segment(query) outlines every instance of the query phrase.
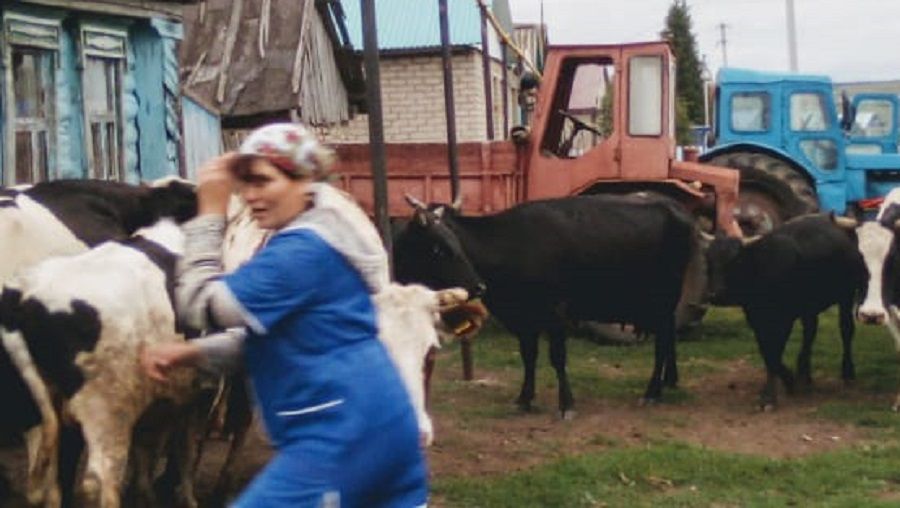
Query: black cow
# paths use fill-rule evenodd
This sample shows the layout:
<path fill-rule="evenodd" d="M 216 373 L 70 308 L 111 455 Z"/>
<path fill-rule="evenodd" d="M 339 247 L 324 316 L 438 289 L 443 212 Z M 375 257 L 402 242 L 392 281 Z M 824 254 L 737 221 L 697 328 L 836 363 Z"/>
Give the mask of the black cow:
<path fill-rule="evenodd" d="M 839 318 L 843 349 L 842 376 L 846 382 L 855 378 L 851 344 L 854 330 L 853 305 L 867 284 L 868 273 L 857 247 L 854 221 L 823 214 L 815 214 L 795 218 L 763 236 L 752 239 L 715 238 L 707 250 L 710 298 L 712 304 L 741 306 L 754 333 L 766 367 L 767 379 L 760 396 L 761 409 L 772 409 L 776 402 L 775 378 L 780 378 L 790 394 L 794 388 L 794 375 L 782 362 L 782 356 L 795 320 L 800 319 L 803 325 L 803 343 L 797 359 L 798 378 L 805 384 L 811 383 L 810 360 L 812 344 L 817 332 L 818 314 L 835 304 L 839 304 Z"/>
<path fill-rule="evenodd" d="M 690 216 L 675 202 L 659 196 L 634 195 L 630 196 L 582 196 L 526 203 L 494 215 L 479 217 L 462 217 L 450 206 L 434 205 L 427 209 L 413 200 L 415 215 L 395 244 L 396 274 L 401 282 L 420 282 L 434 288 L 464 287 L 472 294 L 480 293 L 482 280 L 487 285 L 483 300 L 491 313 L 519 339 L 525 377 L 517 403 L 522 409 L 529 409 L 535 394 L 535 365 L 538 354 L 538 337 L 543 331 L 550 335 L 550 357 L 559 382 L 559 408 L 564 418 L 572 416 L 573 400 L 566 372 L 565 319 L 628 323 L 656 335 L 655 365 L 643 401 L 657 401 L 662 394 L 662 385 L 675 386 L 678 378 L 675 355 L 675 311 L 689 267 L 702 265 L 699 235 Z"/>

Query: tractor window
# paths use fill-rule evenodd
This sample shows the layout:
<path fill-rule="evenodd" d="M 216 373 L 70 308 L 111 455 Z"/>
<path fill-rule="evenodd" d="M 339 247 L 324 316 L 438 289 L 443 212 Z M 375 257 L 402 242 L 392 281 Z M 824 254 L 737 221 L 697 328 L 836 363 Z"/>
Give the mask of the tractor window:
<path fill-rule="evenodd" d="M 562 67 L 545 136 L 542 143 L 542 154 L 551 156 L 566 158 L 577 158 L 605 140 L 613 133 L 614 122 L 615 67 L 610 59 L 594 60 L 573 60 L 565 61 Z"/>
<path fill-rule="evenodd" d="M 791 95 L 790 100 L 790 125 L 792 131 L 823 131 L 827 129 L 828 125 L 825 106 L 822 95 L 817 93 L 796 93 Z"/>
<path fill-rule="evenodd" d="M 864 99 L 859 101 L 857 108 L 855 120 L 850 135 L 864 137 L 881 137 L 889 135 L 893 129 L 893 122 L 894 114 L 892 101 L 881 99 Z"/>
<path fill-rule="evenodd" d="M 764 132 L 768 130 L 770 126 L 770 98 L 768 93 L 760 92 L 734 93 L 731 98 L 731 129 L 735 131 L 746 132 Z"/>
<path fill-rule="evenodd" d="M 836 144 L 833 140 L 827 139 L 806 139 L 799 142 L 799 146 L 807 158 L 817 167 L 824 170 L 835 170 L 838 166 L 838 149 Z"/>
<path fill-rule="evenodd" d="M 660 56 L 640 56 L 629 59 L 629 99 L 628 103 L 629 119 L 629 134 L 636 136 L 658 136 L 662 134 L 663 91 L 662 82 L 663 62 Z"/>

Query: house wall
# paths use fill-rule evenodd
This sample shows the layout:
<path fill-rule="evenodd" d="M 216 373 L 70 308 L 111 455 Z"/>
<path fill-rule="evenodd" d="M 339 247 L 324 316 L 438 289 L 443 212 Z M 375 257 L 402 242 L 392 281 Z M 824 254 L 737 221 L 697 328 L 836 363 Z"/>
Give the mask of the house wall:
<path fill-rule="evenodd" d="M 185 175 L 188 179 L 195 180 L 198 168 L 206 161 L 222 153 L 223 149 L 222 142 L 222 133 L 220 119 L 216 114 L 209 111 L 186 95 L 182 100 L 183 108 L 183 124 L 185 155 Z"/>
<path fill-rule="evenodd" d="M 70 2 L 74 9 L 53 8 L 20 4 L 0 7 L 0 17 L 18 15 L 56 23 L 59 28 L 58 46 L 54 53 L 55 63 L 53 71 L 54 110 L 49 163 L 49 178 L 85 178 L 88 174 L 89 160 L 85 129 L 82 74 L 78 43 L 81 27 L 88 26 L 117 30 L 125 34 L 126 61 L 124 65 L 121 83 L 122 180 L 135 182 L 179 173 L 180 135 L 179 131 L 178 76 L 176 45 L 181 36 L 180 23 L 146 18 L 113 17 L 103 14 L 77 10 L 77 2 Z M 0 183 L 12 184 L 11 176 L 15 166 L 13 158 L 13 126 L 11 71 L 6 68 L 0 77 Z M 9 56 L 9 42 L 0 35 L 0 55 Z"/>
<path fill-rule="evenodd" d="M 446 142 L 446 122 L 443 86 L 443 69 L 440 54 L 430 55 L 382 57 L 380 64 L 385 139 L 389 142 Z M 478 50 L 452 56 L 457 138 L 460 142 L 487 140 L 485 101 L 481 54 Z M 319 129 L 325 141 L 331 143 L 367 143 L 369 139 L 368 128 L 368 115 L 357 115 L 353 120 L 337 126 Z M 495 139 L 503 139 L 502 99 L 499 95 L 502 76 L 502 65 L 497 61 L 492 61 L 492 86 L 494 98 L 494 123 Z M 516 99 L 512 92 L 518 85 L 518 77 L 509 72 L 510 98 L 510 127 L 514 124 Z"/>

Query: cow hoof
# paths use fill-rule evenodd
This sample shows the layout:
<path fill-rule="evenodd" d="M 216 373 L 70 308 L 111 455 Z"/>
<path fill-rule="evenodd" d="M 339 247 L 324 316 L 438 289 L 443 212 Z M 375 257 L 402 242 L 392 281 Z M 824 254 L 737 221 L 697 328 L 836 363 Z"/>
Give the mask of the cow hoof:
<path fill-rule="evenodd" d="M 900 401 L 896 401 L 891 407 L 892 411 L 895 412 L 900 412 Z"/>
<path fill-rule="evenodd" d="M 519 412 L 524 413 L 529 413 L 534 412 L 534 409 L 530 402 L 525 402 L 517 401 L 516 406 Z"/>
<path fill-rule="evenodd" d="M 775 411 L 776 407 L 775 403 L 771 402 L 762 402 L 759 406 L 759 410 L 762 412 L 766 413 L 770 413 Z"/>
<path fill-rule="evenodd" d="M 639 406 L 644 407 L 650 407 L 658 405 L 660 402 L 659 398 L 653 397 L 642 397 L 639 401 Z"/>
<path fill-rule="evenodd" d="M 568 410 L 564 410 L 560 412 L 560 419 L 564 421 L 570 421 L 574 420 L 576 415 L 576 411 L 570 409 Z"/>

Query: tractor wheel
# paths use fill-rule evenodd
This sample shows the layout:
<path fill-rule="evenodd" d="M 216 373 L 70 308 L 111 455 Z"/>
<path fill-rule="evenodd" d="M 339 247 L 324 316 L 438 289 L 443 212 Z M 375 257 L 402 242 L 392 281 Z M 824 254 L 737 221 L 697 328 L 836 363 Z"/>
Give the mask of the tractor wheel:
<path fill-rule="evenodd" d="M 818 210 L 818 200 L 814 189 L 802 174 L 795 168 L 781 160 L 765 154 L 744 152 L 734 152 L 716 156 L 709 160 L 710 164 L 738 169 L 741 173 L 741 186 L 735 212 L 735 216 L 745 235 L 750 236 L 766 233 L 783 222 L 793 217 Z"/>

